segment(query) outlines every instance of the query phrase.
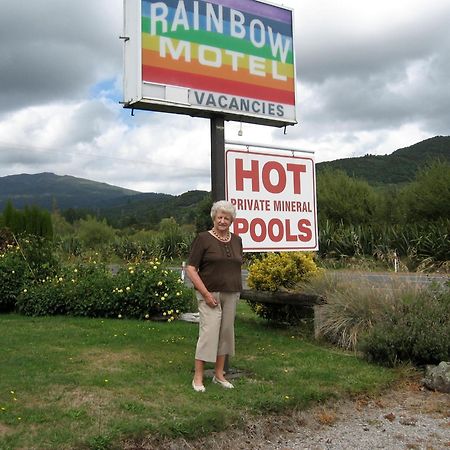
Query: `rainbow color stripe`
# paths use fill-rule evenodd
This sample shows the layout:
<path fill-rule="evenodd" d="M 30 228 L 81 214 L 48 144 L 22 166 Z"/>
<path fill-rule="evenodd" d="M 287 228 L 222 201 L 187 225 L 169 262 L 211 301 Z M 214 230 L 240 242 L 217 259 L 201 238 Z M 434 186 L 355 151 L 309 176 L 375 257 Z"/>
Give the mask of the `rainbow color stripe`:
<path fill-rule="evenodd" d="M 182 87 L 192 89 L 271 102 L 276 104 L 295 105 L 295 72 L 292 45 L 292 15 L 291 11 L 252 0 L 162 0 L 141 0 L 142 32 L 142 81 Z M 246 19 L 240 30 L 245 29 L 245 36 L 236 37 L 235 23 L 231 16 L 237 12 Z M 211 13 L 212 9 L 216 17 L 220 17 L 220 27 L 211 23 Z"/>

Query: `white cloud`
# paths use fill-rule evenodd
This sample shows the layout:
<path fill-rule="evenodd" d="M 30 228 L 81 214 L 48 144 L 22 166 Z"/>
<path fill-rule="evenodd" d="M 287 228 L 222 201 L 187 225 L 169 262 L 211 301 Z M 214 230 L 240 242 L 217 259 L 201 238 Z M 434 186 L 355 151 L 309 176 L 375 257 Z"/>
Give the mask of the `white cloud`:
<path fill-rule="evenodd" d="M 36 173 L 45 171 L 82 177 L 146 192 L 181 193 L 191 189 L 210 189 L 210 137 L 209 120 L 177 115 L 137 111 L 134 116 L 120 106 L 122 61 L 122 0 L 81 0 L 69 3 L 58 0 L 35 0 L 31 2 L 6 2 L 2 7 L 0 22 L 0 176 L 18 173 Z M 449 134 L 450 112 L 450 33 L 450 3 L 446 0 L 382 0 L 370 3 L 353 0 L 306 0 L 301 2 L 285 0 L 281 3 L 293 8 L 296 20 L 296 49 L 298 80 L 298 125 L 284 129 L 244 124 L 242 138 L 238 137 L 239 123 L 226 122 L 225 133 L 227 139 L 314 150 L 319 161 L 367 154 L 384 154 L 433 136 Z"/>

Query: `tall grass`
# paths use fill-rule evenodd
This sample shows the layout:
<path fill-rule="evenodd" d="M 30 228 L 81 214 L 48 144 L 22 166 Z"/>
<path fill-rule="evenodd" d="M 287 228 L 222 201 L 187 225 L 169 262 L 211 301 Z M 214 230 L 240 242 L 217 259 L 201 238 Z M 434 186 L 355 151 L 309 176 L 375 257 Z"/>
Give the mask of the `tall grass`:
<path fill-rule="evenodd" d="M 441 219 L 434 222 L 418 224 L 413 223 L 398 225 L 379 224 L 363 225 L 337 225 L 327 221 L 319 226 L 320 257 L 324 259 L 330 258 L 341 259 L 352 257 L 373 257 L 379 260 L 391 260 L 394 252 L 404 263 L 408 270 L 435 270 L 448 265 L 450 260 L 450 219 Z"/>
<path fill-rule="evenodd" d="M 304 289 L 326 296 L 327 303 L 316 312 L 316 335 L 322 337 L 341 348 L 354 351 L 360 347 L 360 342 L 363 338 L 369 343 L 371 334 L 376 333 L 381 334 L 376 344 L 380 347 L 377 351 L 379 355 L 389 355 L 389 365 L 395 360 L 395 355 L 399 352 L 398 362 L 435 363 L 435 358 L 450 356 L 450 287 L 443 285 L 432 285 L 411 281 L 402 281 L 398 278 L 387 278 L 383 281 L 371 282 L 367 280 L 357 280 L 338 276 L 329 273 L 323 277 L 314 279 Z M 369 345 L 365 345 L 365 351 L 369 356 L 372 351 Z M 392 352 L 385 348 L 392 345 L 399 349 Z M 394 337 L 384 338 L 388 335 L 395 335 L 396 343 L 392 344 Z M 420 346 L 420 358 L 414 355 Z M 383 363 L 383 356 L 377 356 L 377 361 Z"/>

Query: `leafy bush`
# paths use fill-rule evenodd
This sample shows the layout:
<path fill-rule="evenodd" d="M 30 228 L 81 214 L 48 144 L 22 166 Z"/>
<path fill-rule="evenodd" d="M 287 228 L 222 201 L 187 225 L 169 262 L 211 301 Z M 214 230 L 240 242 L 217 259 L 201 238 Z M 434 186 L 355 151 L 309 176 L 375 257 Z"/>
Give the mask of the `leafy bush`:
<path fill-rule="evenodd" d="M 96 317 L 152 318 L 157 317 L 165 318 L 171 322 L 178 314 L 191 310 L 193 297 L 192 290 L 187 288 L 176 273 L 167 269 L 158 260 L 155 260 L 128 266 L 120 271 L 115 275 L 104 265 L 92 262 L 83 263 L 73 267 L 68 266 L 55 277 L 47 277 L 24 288 L 17 302 L 18 311 L 27 315 L 52 315 L 57 314 Z"/>
<path fill-rule="evenodd" d="M 397 363 L 410 362 L 416 365 L 437 364 L 442 361 L 449 361 L 450 355 L 450 286 L 445 287 L 436 287 L 414 294 L 403 295 L 382 318 L 376 323 L 371 331 L 362 341 L 360 347 L 368 360 L 394 367 Z"/>
<path fill-rule="evenodd" d="M 144 264 L 129 265 L 120 271 L 115 279 L 115 286 L 113 290 L 115 307 L 118 313 L 125 317 L 146 318 L 165 317 L 170 321 L 181 313 L 193 308 L 193 291 L 185 286 L 178 274 L 162 265 L 159 260 L 154 260 Z"/>
<path fill-rule="evenodd" d="M 290 252 L 284 253 L 271 253 L 267 254 L 260 259 L 254 259 L 249 266 L 247 283 L 250 288 L 258 290 L 274 292 L 278 290 L 295 288 L 301 282 L 308 281 L 320 272 L 314 261 L 314 256 L 312 253 Z M 311 315 L 311 310 L 306 308 L 294 305 L 285 305 L 266 303 L 260 303 L 253 301 L 248 301 L 249 305 L 256 314 L 263 318 L 273 322 L 290 324 L 295 325 L 299 324 L 302 320 Z"/>
<path fill-rule="evenodd" d="M 173 218 L 161 220 L 160 231 L 156 232 L 141 231 L 129 236 L 118 238 L 113 245 L 114 254 L 123 260 L 129 262 L 133 262 L 137 260 L 147 260 L 156 258 L 165 260 L 169 259 L 185 257 L 188 253 L 193 237 L 193 233 L 185 230 L 175 222 Z"/>
<path fill-rule="evenodd" d="M 405 186 L 402 192 L 403 200 L 405 204 L 406 218 L 409 222 L 420 222 L 440 219 L 450 217 L 450 162 L 437 160 L 430 163 L 424 168 L 418 172 L 415 181 Z"/>
<path fill-rule="evenodd" d="M 55 269 L 57 264 L 52 252 L 53 247 L 51 242 L 41 237 L 31 236 L 23 236 L 16 239 L 11 233 L 3 231 L 1 236 L 0 251 L 0 312 L 10 312 L 14 310 L 17 298 L 26 283 L 33 279 L 37 279 L 50 275 Z"/>
<path fill-rule="evenodd" d="M 89 216 L 85 219 L 80 219 L 77 225 L 77 236 L 82 243 L 88 248 L 97 249 L 103 245 L 111 243 L 115 237 L 115 230 L 111 226 L 107 224 L 106 219 L 98 220 L 95 217 Z"/>
<path fill-rule="evenodd" d="M 378 191 L 373 187 L 369 185 L 367 181 L 348 176 L 344 171 L 336 169 L 325 168 L 324 170 L 320 170 L 317 176 L 317 196 L 319 208 L 318 213 L 318 217 L 320 228 L 325 221 L 328 220 L 334 223 L 353 224 L 364 224 L 373 223 L 379 221 L 381 216 L 380 206 L 382 197 Z"/>
<path fill-rule="evenodd" d="M 3 313 L 13 311 L 15 306 L 17 296 L 19 295 L 23 287 L 24 282 L 26 278 L 27 272 L 25 261 L 19 253 L 18 247 L 14 246 L 10 246 L 5 249 L 5 252 L 0 254 L 0 312 Z"/>
<path fill-rule="evenodd" d="M 18 236 L 19 250 L 26 263 L 27 268 L 30 272 L 31 278 L 39 279 L 51 276 L 58 270 L 59 262 L 54 253 L 54 243 L 47 239 L 39 236 L 27 235 Z"/>
<path fill-rule="evenodd" d="M 150 243 L 140 241 L 134 238 L 123 237 L 116 240 L 113 246 L 114 254 L 124 261 L 129 262 L 139 260 L 152 259 L 157 256 L 157 252 L 153 252 L 154 246 Z"/>
<path fill-rule="evenodd" d="M 186 233 L 176 222 L 173 218 L 166 218 L 161 221 L 160 226 L 160 232 L 158 235 L 156 243 L 160 253 L 160 258 L 179 258 L 188 253 L 192 238 L 192 233 Z"/>
<path fill-rule="evenodd" d="M 301 281 L 306 281 L 319 272 L 314 260 L 314 253 L 289 252 L 283 253 L 271 253 L 267 254 L 260 259 L 256 259 L 249 265 L 248 272 L 248 284 L 250 288 L 263 291 L 275 291 L 281 288 L 291 288 Z"/>

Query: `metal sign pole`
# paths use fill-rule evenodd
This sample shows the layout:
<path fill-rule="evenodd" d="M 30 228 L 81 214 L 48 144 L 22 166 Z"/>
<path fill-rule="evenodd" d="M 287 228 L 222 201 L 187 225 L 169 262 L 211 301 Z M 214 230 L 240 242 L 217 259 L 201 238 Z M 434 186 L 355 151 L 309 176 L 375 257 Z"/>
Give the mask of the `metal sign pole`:
<path fill-rule="evenodd" d="M 225 149 L 224 126 L 224 120 L 223 116 L 213 116 L 211 119 L 211 172 L 212 194 L 212 198 L 213 202 L 225 199 Z"/>
<path fill-rule="evenodd" d="M 224 121 L 223 116 L 213 116 L 211 119 L 211 123 L 210 127 L 211 131 L 211 174 L 212 196 L 213 203 L 214 202 L 225 199 L 225 144 Z M 229 372 L 229 356 L 226 355 L 224 367 L 225 374 Z"/>

